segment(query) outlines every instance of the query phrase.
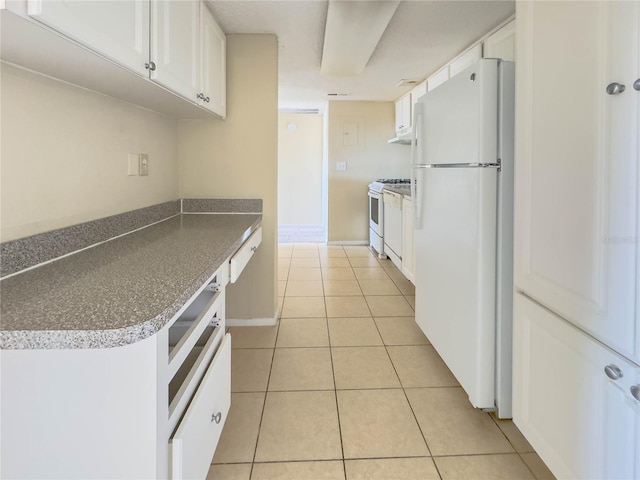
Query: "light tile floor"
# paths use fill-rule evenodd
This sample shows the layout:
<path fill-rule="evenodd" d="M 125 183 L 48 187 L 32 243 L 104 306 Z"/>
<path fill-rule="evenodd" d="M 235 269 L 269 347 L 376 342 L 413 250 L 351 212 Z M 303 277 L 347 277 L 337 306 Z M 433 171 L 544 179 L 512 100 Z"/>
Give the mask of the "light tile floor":
<path fill-rule="evenodd" d="M 293 480 L 338 479 L 408 480 L 412 479 L 541 480 L 554 478 L 514 424 L 470 407 L 466 394 L 414 322 L 414 288 L 388 260 L 380 260 L 366 247 L 307 244 L 279 244 L 278 290 L 283 313 L 278 326 L 232 328 L 232 406 L 207 479 L 223 480 L 289 479 Z"/>

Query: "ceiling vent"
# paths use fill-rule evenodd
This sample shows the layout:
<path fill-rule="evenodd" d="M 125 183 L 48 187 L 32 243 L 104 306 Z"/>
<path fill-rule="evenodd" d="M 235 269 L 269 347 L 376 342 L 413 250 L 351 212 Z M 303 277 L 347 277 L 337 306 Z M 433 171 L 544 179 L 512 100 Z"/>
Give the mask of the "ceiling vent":
<path fill-rule="evenodd" d="M 348 93 L 327 93 L 327 96 L 332 97 L 343 97 L 350 96 L 350 94 Z"/>
<path fill-rule="evenodd" d="M 320 113 L 319 109 L 315 108 L 283 108 L 279 109 L 279 114 L 292 114 L 313 115 L 317 115 Z"/>
<path fill-rule="evenodd" d="M 396 83 L 395 87 L 401 87 L 414 86 L 420 83 L 420 81 L 418 80 L 401 79 L 398 83 Z"/>
<path fill-rule="evenodd" d="M 329 0 L 325 31 L 321 68 L 321 74 L 342 77 L 359 76 L 363 71 L 401 1 L 365 1 L 343 0 Z"/>

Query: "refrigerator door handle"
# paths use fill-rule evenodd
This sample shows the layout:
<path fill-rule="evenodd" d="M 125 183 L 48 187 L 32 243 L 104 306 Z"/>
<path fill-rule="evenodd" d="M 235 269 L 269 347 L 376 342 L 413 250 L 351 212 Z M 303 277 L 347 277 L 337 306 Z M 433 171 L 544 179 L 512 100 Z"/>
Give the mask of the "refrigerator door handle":
<path fill-rule="evenodd" d="M 412 198 L 414 199 L 414 229 L 422 230 L 422 214 L 423 210 L 421 190 L 422 188 L 422 181 L 421 174 L 424 170 L 422 165 L 418 165 L 412 168 L 412 178 L 414 179 L 413 192 Z"/>
<path fill-rule="evenodd" d="M 463 163 L 441 164 L 434 164 L 414 165 L 414 169 L 422 169 L 445 168 L 497 168 L 499 171 L 501 167 L 499 160 L 498 163 Z"/>
<path fill-rule="evenodd" d="M 417 160 L 422 158 L 422 143 L 424 142 L 419 141 L 418 135 L 421 130 L 421 126 L 423 114 L 422 109 L 422 104 L 418 101 L 414 106 L 414 113 L 411 148 L 411 182 L 410 186 L 411 190 L 411 197 L 414 202 L 414 209 L 413 213 L 414 219 L 414 228 L 421 228 L 422 221 L 421 220 L 422 208 L 418 191 L 418 181 L 417 176 L 418 172 L 415 168 L 417 165 Z"/>

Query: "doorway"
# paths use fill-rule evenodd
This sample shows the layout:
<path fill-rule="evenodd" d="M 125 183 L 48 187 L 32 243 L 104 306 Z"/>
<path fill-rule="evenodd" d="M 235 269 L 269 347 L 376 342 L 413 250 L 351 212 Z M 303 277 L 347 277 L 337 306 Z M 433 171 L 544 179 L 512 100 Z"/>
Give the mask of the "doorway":
<path fill-rule="evenodd" d="M 324 117 L 315 110 L 313 113 L 280 113 L 278 135 L 278 242 L 283 243 L 326 243 L 327 232 L 325 221 L 324 180 L 323 169 Z"/>

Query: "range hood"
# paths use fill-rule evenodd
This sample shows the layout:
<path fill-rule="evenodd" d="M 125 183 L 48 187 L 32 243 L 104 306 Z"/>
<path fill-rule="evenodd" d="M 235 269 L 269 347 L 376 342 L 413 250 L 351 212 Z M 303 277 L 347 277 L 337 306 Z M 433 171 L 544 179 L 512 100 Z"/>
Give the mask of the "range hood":
<path fill-rule="evenodd" d="M 387 141 L 388 144 L 397 144 L 410 145 L 412 138 L 412 127 L 406 127 L 397 132 L 397 136 Z"/>

